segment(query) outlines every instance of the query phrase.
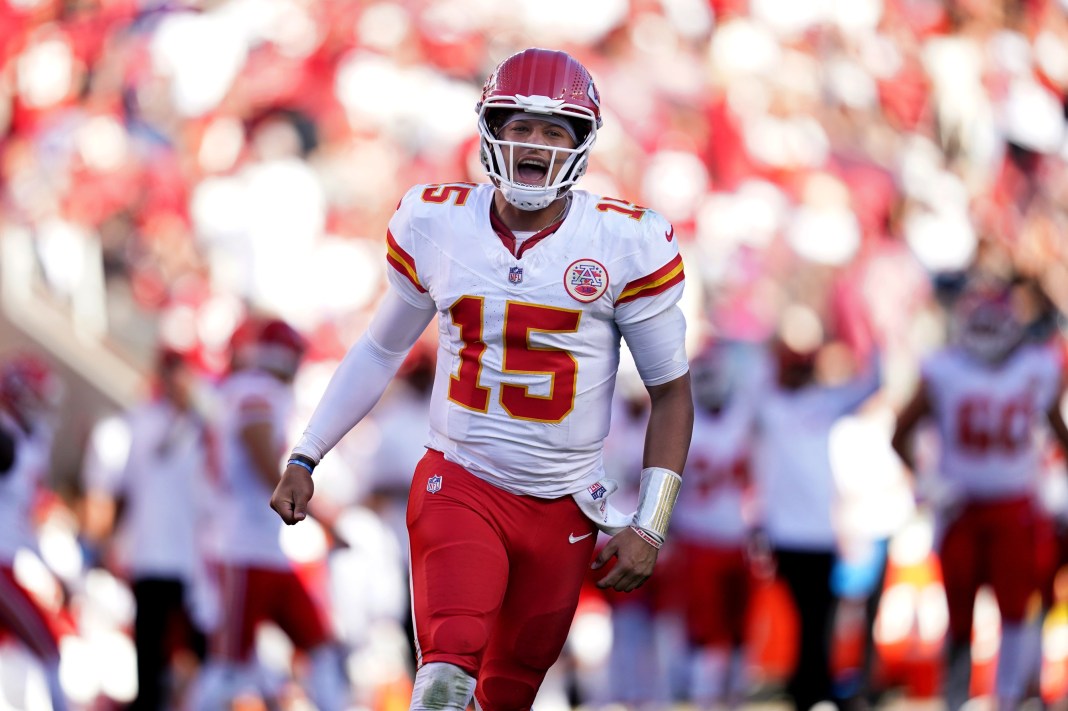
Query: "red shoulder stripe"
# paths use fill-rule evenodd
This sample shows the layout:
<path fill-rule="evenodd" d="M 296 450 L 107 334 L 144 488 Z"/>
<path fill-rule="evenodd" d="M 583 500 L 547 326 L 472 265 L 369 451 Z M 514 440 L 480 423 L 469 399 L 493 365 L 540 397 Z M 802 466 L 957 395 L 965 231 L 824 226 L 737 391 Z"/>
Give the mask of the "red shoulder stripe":
<path fill-rule="evenodd" d="M 674 258 L 662 267 L 648 275 L 632 281 L 627 284 L 616 300 L 616 304 L 626 303 L 640 298 L 659 294 L 684 281 L 685 277 L 681 255 L 677 254 Z"/>
<path fill-rule="evenodd" d="M 391 233 L 387 229 L 387 254 L 386 259 L 388 264 L 405 277 L 422 293 L 426 293 L 426 289 L 420 284 L 417 273 L 414 260 L 409 254 L 400 247 Z"/>

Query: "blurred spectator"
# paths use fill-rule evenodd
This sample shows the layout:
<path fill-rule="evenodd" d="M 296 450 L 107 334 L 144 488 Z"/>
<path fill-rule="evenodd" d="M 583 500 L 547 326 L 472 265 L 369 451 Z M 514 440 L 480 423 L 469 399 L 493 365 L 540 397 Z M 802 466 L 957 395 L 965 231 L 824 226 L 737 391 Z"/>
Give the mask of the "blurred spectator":
<path fill-rule="evenodd" d="M 195 403 L 198 375 L 183 353 L 163 348 L 156 359 L 151 396 L 125 414 L 123 422 L 129 440 L 125 458 L 104 451 L 86 459 L 101 466 L 86 466 L 86 535 L 96 546 L 106 546 L 105 561 L 131 583 L 136 609 L 133 633 L 137 656 L 138 694 L 130 708 L 152 710 L 171 706 L 180 699 L 182 678 L 175 654 L 183 651 L 195 662 L 203 661 L 206 649 L 206 610 L 198 607 L 194 587 L 208 585 L 203 536 L 210 518 L 206 506 L 215 498 L 206 480 L 207 460 L 206 424 Z M 104 431 L 115 424 L 104 420 L 94 438 L 101 447 L 114 446 L 115 438 Z"/>
<path fill-rule="evenodd" d="M 6 355 L 0 363 L 0 449 L 10 455 L 0 463 L 0 500 L 6 524 L 0 533 L 0 627 L 28 648 L 43 667 L 54 711 L 64 711 L 69 706 L 59 679 L 60 653 L 55 625 L 16 576 L 15 555 L 23 548 L 36 549 L 34 515 L 36 498 L 46 478 L 52 446 L 55 418 L 60 402 L 62 386 L 51 366 L 40 355 L 24 352 Z"/>
<path fill-rule="evenodd" d="M 899 417 L 892 446 L 911 468 L 914 462 L 911 435 L 924 418 L 934 418 L 941 439 L 937 481 L 919 489 L 928 491 L 937 519 L 937 539 L 949 609 L 949 635 L 945 657 L 946 672 L 944 694 L 949 710 L 961 709 L 970 696 L 975 598 L 981 584 L 991 585 L 1001 614 L 1001 638 L 995 687 L 997 709 L 1016 709 L 1027 695 L 1036 693 L 1041 647 L 1041 616 L 1036 613 L 1035 598 L 1048 592 L 1056 548 L 1051 523 L 1036 500 L 1041 458 L 1035 434 L 1046 420 L 1061 448 L 1068 452 L 1068 431 L 1061 413 L 1061 400 L 1065 392 L 1063 351 L 1059 343 L 1027 339 L 1025 315 L 1016 312 L 1010 288 L 996 281 L 973 277 L 953 303 L 954 342 L 925 359 L 920 386 Z"/>

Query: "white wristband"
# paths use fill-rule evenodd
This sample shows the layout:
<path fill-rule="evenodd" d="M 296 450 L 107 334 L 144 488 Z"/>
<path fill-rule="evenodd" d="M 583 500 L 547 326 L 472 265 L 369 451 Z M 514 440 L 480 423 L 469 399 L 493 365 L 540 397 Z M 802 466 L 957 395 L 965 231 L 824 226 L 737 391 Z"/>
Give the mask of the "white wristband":
<path fill-rule="evenodd" d="M 658 467 L 649 467 L 642 470 L 640 481 L 638 507 L 634 515 L 633 525 L 648 533 L 661 543 L 665 540 L 673 508 L 681 487 L 681 477 L 673 471 Z"/>

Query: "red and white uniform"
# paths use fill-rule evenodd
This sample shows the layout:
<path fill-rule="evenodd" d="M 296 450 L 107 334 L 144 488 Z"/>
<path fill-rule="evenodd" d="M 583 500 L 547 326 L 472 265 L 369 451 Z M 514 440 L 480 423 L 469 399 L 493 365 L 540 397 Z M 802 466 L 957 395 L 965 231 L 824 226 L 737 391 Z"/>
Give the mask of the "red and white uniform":
<path fill-rule="evenodd" d="M 583 580 L 588 572 L 597 530 L 571 497 L 605 476 L 602 449 L 609 426 L 622 333 L 627 339 L 645 385 L 663 384 L 685 374 L 684 324 L 676 306 L 685 281 L 675 230 L 655 211 L 574 190 L 568 215 L 558 229 L 532 236 L 514 251 L 496 229 L 491 216 L 493 185 L 451 184 L 413 187 L 404 198 L 390 224 L 388 243 L 389 279 L 394 291 L 417 313 L 437 315 L 439 339 L 427 455 L 416 469 L 406 515 L 411 545 L 413 607 L 419 663 L 451 663 L 478 678 L 475 698 L 483 708 L 528 708 L 549 666 L 556 660 L 568 634 Z"/>
<path fill-rule="evenodd" d="M 976 590 L 983 581 L 991 583 L 1005 625 L 1020 623 L 1026 616 L 1028 602 L 1036 591 L 1045 590 L 1054 564 L 1054 541 L 1052 529 L 1036 498 L 1040 468 L 1039 425 L 1059 395 L 1063 364 L 1060 352 L 1049 346 L 1023 345 L 996 366 L 981 363 L 955 347 L 934 354 L 922 365 L 923 382 L 941 437 L 939 469 L 951 492 L 948 509 L 942 511 L 940 552 L 949 609 L 951 635 L 958 640 L 970 640 Z"/>
<path fill-rule="evenodd" d="M 748 524 L 743 516 L 750 479 L 750 461 L 754 422 L 752 409 L 734 402 L 716 415 L 699 407 L 695 408 L 694 432 L 685 470 L 686 495 L 679 498 L 674 509 L 671 526 L 673 537 L 695 543 L 724 546 L 743 546 L 746 540 Z"/>
<path fill-rule="evenodd" d="M 264 371 L 250 370 L 236 373 L 221 384 L 218 393 L 218 409 L 214 423 L 214 445 L 217 449 L 218 476 L 222 499 L 219 513 L 219 537 L 216 550 L 220 562 L 283 569 L 287 569 L 292 566 L 280 547 L 279 536 L 283 524 L 267 504 L 273 492 L 257 471 L 255 465 L 241 440 L 241 432 L 247 426 L 265 422 L 270 423 L 275 434 L 279 463 L 285 451 L 288 420 L 295 404 L 291 387 Z"/>
<path fill-rule="evenodd" d="M 934 354 L 923 364 L 922 375 L 941 437 L 939 472 L 958 495 L 968 498 L 987 499 L 1033 495 L 1040 470 L 1040 453 L 1035 427 L 1039 419 L 1043 419 L 1057 396 L 1063 364 L 1060 352 L 1049 346 L 1027 345 L 1018 349 L 996 368 L 979 362 L 960 349 L 950 348 Z"/>
<path fill-rule="evenodd" d="M 252 653 L 257 625 L 266 619 L 275 622 L 301 650 L 313 649 L 329 640 L 324 614 L 298 576 L 280 544 L 282 523 L 269 506 L 272 490 L 258 472 L 241 438 L 241 431 L 251 425 L 270 423 L 280 462 L 284 453 L 286 428 L 294 403 L 291 387 L 262 370 L 238 371 L 219 387 L 213 446 L 217 447 L 216 457 L 222 499 L 219 509 L 219 538 L 214 549 L 220 563 L 220 603 L 223 613 L 220 625 L 212 642 L 212 654 L 224 660 L 247 661 Z"/>
<path fill-rule="evenodd" d="M 745 548 L 749 525 L 744 516 L 749 493 L 753 419 L 753 410 L 735 397 L 724 410 L 714 414 L 700 407 L 695 408 L 694 432 L 684 474 L 686 493 L 677 501 L 672 520 L 672 534 L 683 562 L 684 580 L 675 581 L 686 593 L 687 630 L 691 643 L 726 648 L 742 644 L 752 584 Z"/>
<path fill-rule="evenodd" d="M 393 287 L 413 306 L 438 310 L 439 342 L 428 446 L 494 485 L 514 493 L 554 498 L 578 492 L 603 476 L 601 446 L 609 428 L 611 401 L 619 359 L 620 325 L 635 323 L 675 306 L 681 295 L 684 273 L 673 228 L 654 211 L 575 190 L 569 214 L 559 229 L 536 244 L 525 243 L 518 258 L 495 236 L 489 211 L 495 188 L 488 183 L 413 187 L 405 196 L 391 222 L 388 238 L 389 279 Z"/>

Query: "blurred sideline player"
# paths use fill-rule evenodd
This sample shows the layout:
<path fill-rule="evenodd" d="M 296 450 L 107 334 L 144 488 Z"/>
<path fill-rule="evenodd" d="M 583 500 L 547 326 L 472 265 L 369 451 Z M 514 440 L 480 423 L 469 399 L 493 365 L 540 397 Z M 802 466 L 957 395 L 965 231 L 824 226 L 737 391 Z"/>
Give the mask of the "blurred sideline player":
<path fill-rule="evenodd" d="M 677 572 L 677 547 L 673 538 L 662 547 L 657 562 L 657 575 L 635 591 L 624 593 L 610 589 L 598 591 L 609 606 L 612 637 L 603 683 L 595 690 L 595 698 L 606 703 L 621 703 L 634 708 L 662 708 L 684 696 L 686 679 L 684 634 L 682 628 L 682 593 Z M 637 505 L 644 448 L 644 438 L 649 418 L 649 397 L 637 374 L 627 370 L 619 375 L 613 403 L 611 428 L 604 442 L 604 464 L 606 473 L 620 486 L 613 495 L 613 504 L 627 511 Z M 599 570 L 591 570 L 587 580 L 592 586 L 603 576 Z M 597 547 L 603 546 L 611 537 L 601 533 Z"/>
<path fill-rule="evenodd" d="M 0 509 L 4 523 L 0 530 L 0 627 L 13 635 L 31 651 L 41 663 L 54 711 L 62 711 L 69 708 L 59 680 L 60 653 L 56 636 L 46 614 L 26 590 L 15 580 L 14 558 L 20 548 L 36 549 L 33 519 L 34 499 L 48 472 L 54 433 L 53 419 L 59 405 L 63 385 L 52 369 L 40 356 L 26 352 L 6 356 L 0 364 Z"/>
<path fill-rule="evenodd" d="M 98 542 L 110 541 L 108 557 L 130 581 L 135 601 L 134 641 L 137 653 L 138 695 L 130 708 L 146 710 L 164 708 L 173 693 L 172 654 L 177 649 L 186 650 L 202 662 L 207 647 L 203 622 L 195 617 L 193 590 L 204 570 L 197 532 L 203 530 L 209 496 L 206 477 L 206 422 L 194 406 L 197 373 L 184 354 L 164 347 L 156 357 L 152 396 L 126 413 L 123 419 L 130 438 L 127 457 L 112 470 L 102 465 L 106 456 L 88 456 L 84 474 L 87 493 L 87 535 Z"/>
<path fill-rule="evenodd" d="M 279 540 L 281 524 L 267 505 L 285 449 L 286 425 L 294 403 L 292 383 L 307 346 L 303 337 L 281 319 L 258 320 L 253 338 L 235 363 L 243 367 L 225 378 L 218 387 L 211 423 L 212 459 L 222 496 L 217 546 L 221 620 L 210 641 L 208 660 L 196 695 L 195 708 L 206 710 L 219 708 L 243 690 L 237 686 L 260 673 L 253 656 L 257 627 L 267 620 L 277 625 L 306 657 L 308 670 L 302 687 L 320 711 L 335 711 L 345 707 L 349 688 L 326 615 L 296 573 Z M 261 680 L 256 680 L 269 705 L 278 691 Z"/>
<path fill-rule="evenodd" d="M 750 469 L 754 431 L 755 404 L 750 393 L 745 393 L 741 376 L 731 364 L 731 345 L 721 343 L 707 346 L 691 363 L 695 411 L 694 437 L 684 475 L 689 493 L 679 501 L 674 518 L 674 541 L 681 564 L 677 569 L 683 576 L 673 582 L 685 591 L 688 639 L 691 649 L 688 696 L 698 708 L 738 708 L 748 693 L 746 629 L 755 580 L 747 552 L 750 531 L 753 526 Z"/>
<path fill-rule="evenodd" d="M 586 68 L 564 52 L 530 48 L 503 61 L 486 81 L 478 109 L 482 159 L 493 184 L 416 185 L 401 200 L 387 235 L 390 288 L 363 337 L 346 355 L 294 451 L 271 503 L 287 524 L 301 521 L 314 487 L 310 474 L 323 456 L 372 409 L 418 336 L 436 316 L 439 336 L 428 451 L 415 471 L 407 511 L 418 666 L 410 708 L 465 709 L 472 699 L 484 711 L 527 710 L 565 642 L 593 552 L 598 525 L 614 533 L 594 564 L 616 563 L 597 584 L 621 591 L 635 590 L 650 576 L 665 537 L 690 439 L 692 407 L 684 346 L 685 319 L 677 305 L 685 282 L 674 228 L 651 209 L 570 189 L 585 171 L 601 116 L 598 93 Z M 608 428 L 621 336 L 626 339 L 652 400 L 638 510 L 628 517 L 606 503 L 611 491 L 603 484 L 602 443 Z"/>
<path fill-rule="evenodd" d="M 983 583 L 992 586 L 1001 616 L 1001 643 L 995 683 L 998 710 L 1015 709 L 1034 684 L 1040 658 L 1039 616 L 1033 603 L 1046 590 L 1056 554 L 1052 524 L 1041 511 L 1036 492 L 1040 466 L 1036 432 L 1044 418 L 1063 449 L 1068 445 L 1068 431 L 1059 408 L 1065 387 L 1061 351 L 1049 343 L 1027 342 L 1024 325 L 1014 311 L 1011 289 L 998 283 L 980 282 L 967 286 L 953 308 L 957 329 L 952 344 L 928 357 L 922 365 L 920 386 L 899 416 L 892 445 L 907 465 L 913 467 L 911 435 L 924 418 L 934 418 L 940 437 L 940 499 L 935 501 L 936 529 L 950 618 L 944 695 L 950 710 L 955 711 L 969 698 L 972 628 L 976 592 Z"/>

